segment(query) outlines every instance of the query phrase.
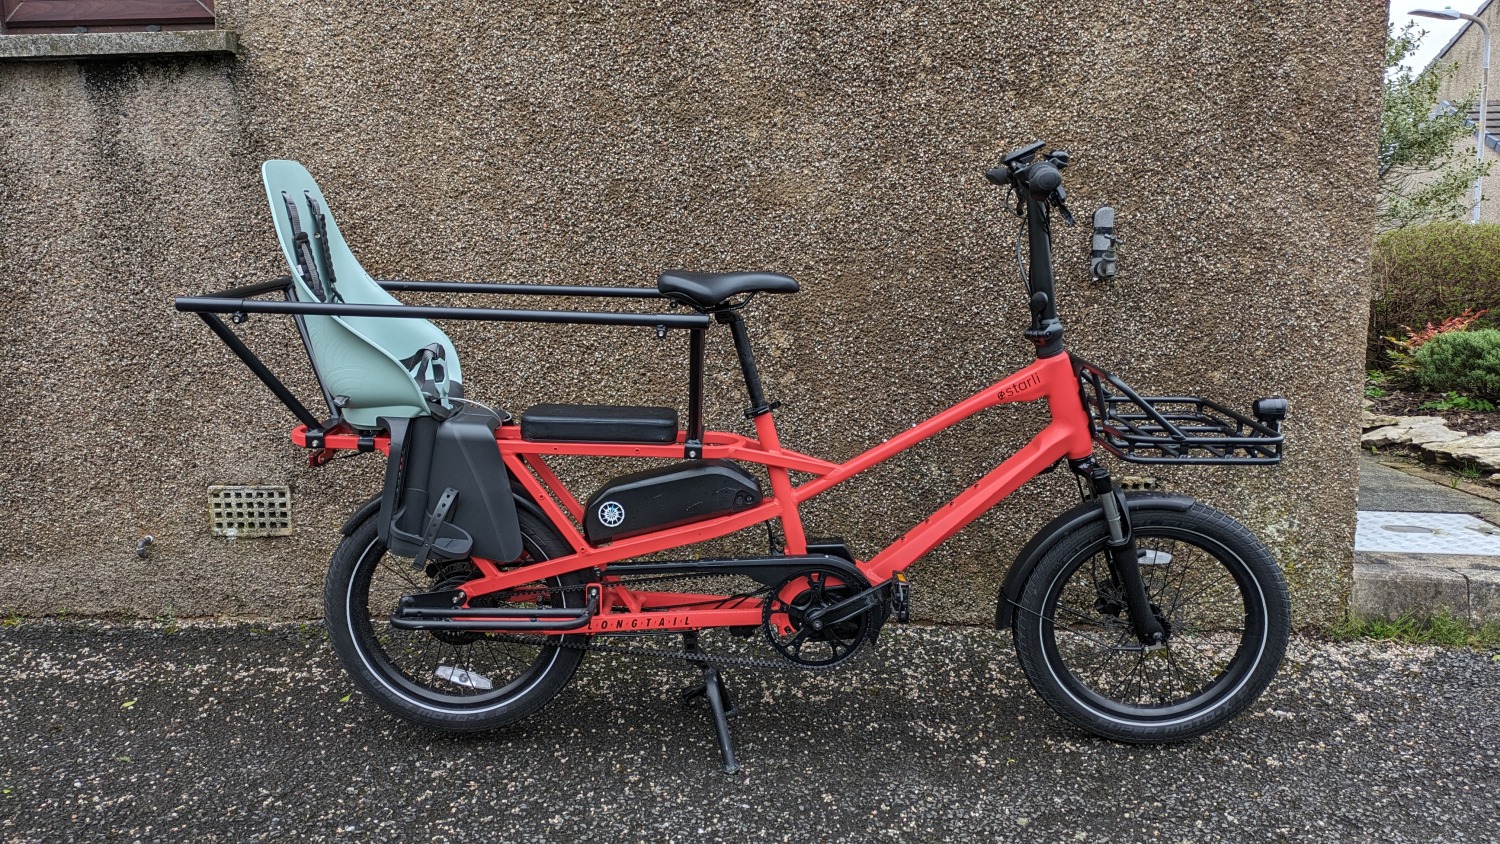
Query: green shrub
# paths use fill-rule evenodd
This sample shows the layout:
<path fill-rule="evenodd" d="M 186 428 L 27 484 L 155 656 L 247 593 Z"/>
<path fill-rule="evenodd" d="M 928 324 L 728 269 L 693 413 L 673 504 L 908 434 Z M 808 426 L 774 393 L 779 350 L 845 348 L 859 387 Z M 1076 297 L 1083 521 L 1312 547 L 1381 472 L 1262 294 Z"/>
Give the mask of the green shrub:
<path fill-rule="evenodd" d="M 1417 349 L 1415 356 L 1419 369 L 1419 379 L 1425 390 L 1452 391 L 1471 396 L 1500 397 L 1500 331 L 1492 329 L 1454 332 L 1438 335 Z"/>
<path fill-rule="evenodd" d="M 1368 366 L 1382 368 L 1389 366 L 1384 337 L 1406 337 L 1403 325 L 1419 331 L 1429 322 L 1436 324 L 1469 308 L 1500 308 L 1500 224 L 1473 224 L 1447 221 L 1408 226 L 1377 236 L 1372 269 L 1371 321 L 1367 349 Z M 1491 317 L 1500 316 L 1499 309 Z"/>

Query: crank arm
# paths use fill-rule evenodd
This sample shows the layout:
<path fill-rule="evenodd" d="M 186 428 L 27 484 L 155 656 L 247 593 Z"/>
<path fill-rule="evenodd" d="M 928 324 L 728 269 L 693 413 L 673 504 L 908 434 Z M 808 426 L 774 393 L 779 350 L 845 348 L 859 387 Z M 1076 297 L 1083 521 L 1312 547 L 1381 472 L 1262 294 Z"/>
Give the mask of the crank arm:
<path fill-rule="evenodd" d="M 850 619 L 878 606 L 886 600 L 882 592 L 884 585 L 873 587 L 830 606 L 809 612 L 805 620 L 806 626 L 815 631 L 822 631 L 825 627 Z"/>

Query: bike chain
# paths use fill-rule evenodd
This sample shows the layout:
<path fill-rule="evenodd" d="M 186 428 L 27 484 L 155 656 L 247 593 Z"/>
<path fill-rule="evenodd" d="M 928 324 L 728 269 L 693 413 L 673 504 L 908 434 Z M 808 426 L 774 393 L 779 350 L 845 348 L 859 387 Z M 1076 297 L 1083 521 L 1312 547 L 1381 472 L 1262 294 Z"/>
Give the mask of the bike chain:
<path fill-rule="evenodd" d="M 794 671 L 801 669 L 822 670 L 819 666 L 799 666 L 782 659 L 776 660 L 745 656 L 715 655 L 704 652 L 693 653 L 656 648 L 649 648 L 610 644 L 591 640 L 580 643 L 563 641 L 564 637 L 512 634 L 491 634 L 492 639 L 502 641 L 541 646 L 553 645 L 570 649 L 593 652 L 681 661 L 697 665 L 708 664 L 729 667 Z M 657 636 L 674 635 L 667 633 L 649 635 Z"/>

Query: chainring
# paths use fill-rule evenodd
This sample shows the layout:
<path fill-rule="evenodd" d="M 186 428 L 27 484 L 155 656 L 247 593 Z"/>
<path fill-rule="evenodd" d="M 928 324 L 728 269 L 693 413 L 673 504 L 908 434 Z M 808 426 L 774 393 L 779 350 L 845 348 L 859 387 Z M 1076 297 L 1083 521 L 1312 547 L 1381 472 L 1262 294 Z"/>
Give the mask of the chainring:
<path fill-rule="evenodd" d="M 783 657 L 798 666 L 808 668 L 825 668 L 841 663 L 850 658 L 871 635 L 882 619 L 878 617 L 883 611 L 883 603 L 848 619 L 814 630 L 806 621 L 811 612 L 834 605 L 869 588 L 863 579 L 851 579 L 847 574 L 828 567 L 810 567 L 789 576 L 771 590 L 763 605 L 762 629 L 773 648 Z"/>

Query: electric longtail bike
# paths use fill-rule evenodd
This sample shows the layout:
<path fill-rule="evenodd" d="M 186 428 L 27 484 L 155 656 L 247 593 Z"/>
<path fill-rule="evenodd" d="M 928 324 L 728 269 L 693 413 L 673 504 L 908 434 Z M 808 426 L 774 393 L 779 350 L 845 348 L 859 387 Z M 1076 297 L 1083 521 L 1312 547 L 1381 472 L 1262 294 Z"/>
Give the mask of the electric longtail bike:
<path fill-rule="evenodd" d="M 1063 462 L 1080 479 L 1081 503 L 1056 517 L 1019 551 L 997 596 L 996 625 L 1011 628 L 1020 662 L 1035 691 L 1061 718 L 1091 733 L 1122 742 L 1169 742 L 1197 736 L 1232 719 L 1261 695 L 1279 666 L 1291 627 L 1286 585 L 1267 547 L 1233 518 L 1181 495 L 1123 492 L 1096 455 L 1096 447 L 1123 460 L 1152 463 L 1276 464 L 1281 459 L 1286 401 L 1260 398 L 1249 416 L 1193 396 L 1141 397 L 1121 379 L 1066 352 L 1054 294 L 1050 223 L 1054 211 L 1072 224 L 1061 177 L 1069 156 L 1038 143 L 1009 154 L 986 178 L 1005 189 L 1025 227 L 1032 364 L 842 464 L 784 448 L 761 381 L 744 314 L 754 295 L 796 293 L 797 281 L 772 273 L 663 272 L 655 289 L 373 280 L 352 257 L 313 178 L 296 162 L 268 161 L 262 173 L 290 275 L 216 294 L 176 299 L 177 309 L 196 313 L 300 419 L 291 436 L 317 466 L 339 451 L 386 454 L 384 488 L 347 519 L 326 580 L 326 625 L 337 656 L 362 691 L 400 718 L 441 731 L 480 731 L 511 724 L 535 712 L 566 686 L 589 649 L 637 652 L 622 637 L 681 637 L 682 649 L 652 648 L 702 668 L 703 682 L 683 694 L 707 698 L 726 771 L 737 769 L 726 718 L 732 706 L 721 669 L 731 666 L 834 667 L 874 642 L 883 625 L 910 617 L 908 566 L 1039 474 Z M 685 427 L 674 408 L 544 404 L 515 418 L 466 398 L 458 354 L 429 318 L 636 326 L 688 334 L 688 401 Z M 799 514 L 799 505 L 977 413 L 1005 404 L 1044 401 L 1051 419 L 1026 445 L 884 549 L 863 557 L 841 540 L 812 535 Z M 316 418 L 217 315 L 241 322 L 256 312 L 292 315 L 308 353 L 330 416 Z M 403 306 L 392 291 L 454 292 L 661 300 L 688 308 L 685 314 Z M 706 334 L 715 323 L 728 329 L 744 378 L 755 437 L 704 429 Z M 664 463 L 615 477 L 581 500 L 554 471 L 555 457 L 654 458 Z M 721 559 L 679 558 L 665 553 L 763 525 L 771 540 L 765 554 Z M 765 640 L 770 659 L 706 653 L 699 634 L 714 628 Z M 1112 212 L 1095 214 L 1095 272 L 1110 273 Z"/>

